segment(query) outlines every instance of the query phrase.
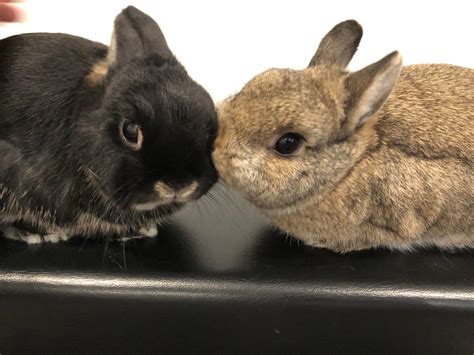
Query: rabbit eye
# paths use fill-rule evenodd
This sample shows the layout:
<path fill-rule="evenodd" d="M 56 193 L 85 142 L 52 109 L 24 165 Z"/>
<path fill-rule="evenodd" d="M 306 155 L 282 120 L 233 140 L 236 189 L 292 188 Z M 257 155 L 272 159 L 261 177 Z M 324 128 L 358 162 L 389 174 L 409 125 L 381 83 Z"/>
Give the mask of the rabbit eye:
<path fill-rule="evenodd" d="M 132 121 L 128 120 L 124 120 L 122 123 L 121 130 L 122 137 L 129 146 L 136 150 L 140 149 L 142 144 L 143 138 L 142 130 L 138 124 Z"/>
<path fill-rule="evenodd" d="M 294 154 L 299 151 L 303 144 L 304 138 L 300 134 L 294 133 L 286 133 L 277 140 L 274 146 L 274 150 L 279 154 L 285 156 L 289 156 Z"/>

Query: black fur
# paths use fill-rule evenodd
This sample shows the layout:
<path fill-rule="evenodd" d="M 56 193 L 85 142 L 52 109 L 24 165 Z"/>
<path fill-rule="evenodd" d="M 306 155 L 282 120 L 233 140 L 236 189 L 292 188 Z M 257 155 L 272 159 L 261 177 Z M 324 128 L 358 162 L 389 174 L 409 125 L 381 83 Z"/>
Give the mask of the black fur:
<path fill-rule="evenodd" d="M 218 178 L 210 157 L 217 124 L 215 109 L 209 94 L 190 78 L 183 67 L 172 55 L 158 26 L 153 20 L 131 6 L 118 16 L 115 23 L 116 58 L 109 58 L 109 70 L 103 82 L 93 86 L 86 79 L 95 64 L 108 57 L 108 47 L 85 39 L 64 34 L 48 34 L 44 33 L 17 35 L 0 41 L 0 224 L 6 224 L 6 214 L 17 219 L 13 223 L 24 223 L 35 226 L 41 234 L 49 229 L 71 227 L 77 222 L 80 215 L 85 212 L 103 220 L 135 230 L 150 221 L 158 220 L 177 209 L 181 204 L 174 203 L 144 212 L 131 210 L 131 203 L 145 201 L 152 191 L 154 182 L 161 181 L 178 188 L 196 180 L 200 185 L 193 197 L 197 198 L 208 191 Z M 123 119 L 134 119 L 142 128 L 144 138 L 142 150 L 134 151 L 125 145 L 120 137 L 120 124 Z M 25 210 L 34 216 L 25 218 Z"/>

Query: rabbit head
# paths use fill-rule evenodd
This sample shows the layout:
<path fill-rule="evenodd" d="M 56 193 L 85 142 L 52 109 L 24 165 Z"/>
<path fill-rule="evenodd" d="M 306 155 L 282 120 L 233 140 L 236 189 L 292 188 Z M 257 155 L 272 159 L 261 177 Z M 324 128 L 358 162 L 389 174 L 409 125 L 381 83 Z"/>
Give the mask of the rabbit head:
<path fill-rule="evenodd" d="M 220 175 L 226 183 L 240 191 L 252 202 L 267 212 L 291 208 L 322 195 L 344 177 L 361 156 L 377 142 L 376 134 L 373 128 L 373 114 L 381 107 L 397 80 L 401 67 L 401 58 L 398 52 L 393 52 L 377 62 L 351 74 L 345 68 L 355 53 L 362 35 L 362 29 L 357 22 L 350 20 L 336 25 L 322 40 L 308 67 L 302 70 L 280 69 L 270 69 L 250 80 L 240 92 L 223 102 L 218 109 L 219 123 L 218 136 L 214 145 L 213 159 Z"/>
<path fill-rule="evenodd" d="M 176 60 L 156 22 L 148 16 L 133 7 L 129 7 L 116 17 L 113 37 L 106 58 L 96 63 L 85 80 L 90 90 L 102 92 L 102 99 L 91 111 L 83 115 L 78 125 L 77 140 L 78 154 L 87 173 L 106 199 L 110 200 L 126 209 L 137 211 L 155 210 L 158 206 L 179 204 L 200 197 L 217 181 L 217 174 L 211 160 L 211 151 L 217 128 L 216 112 L 211 98 L 205 90 L 190 78 L 182 65 Z"/>

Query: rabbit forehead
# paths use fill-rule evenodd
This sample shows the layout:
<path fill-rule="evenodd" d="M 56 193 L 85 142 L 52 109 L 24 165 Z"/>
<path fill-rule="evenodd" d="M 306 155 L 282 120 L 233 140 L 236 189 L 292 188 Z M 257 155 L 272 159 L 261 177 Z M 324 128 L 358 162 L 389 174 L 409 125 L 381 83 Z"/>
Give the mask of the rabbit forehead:
<path fill-rule="evenodd" d="M 141 114 L 141 123 L 147 123 L 157 126 L 174 126 L 179 125 L 187 129 L 208 129 L 216 126 L 215 108 L 210 96 L 200 85 L 193 81 L 179 65 L 175 65 L 167 67 L 129 65 L 128 69 L 115 76 L 112 84 L 108 89 L 106 105 L 111 112 L 122 111 L 129 114 L 137 113 Z"/>
<path fill-rule="evenodd" d="M 222 125 L 232 122 L 233 126 L 238 128 L 238 135 L 249 140 L 258 139 L 265 140 L 276 134 L 291 130 L 307 135 L 314 140 L 322 139 L 338 128 L 343 117 L 343 108 L 345 99 L 344 78 L 344 73 L 339 70 L 321 70 L 317 68 L 304 69 L 306 70 L 271 69 L 257 76 L 247 83 L 238 94 L 221 104 L 220 113 Z"/>

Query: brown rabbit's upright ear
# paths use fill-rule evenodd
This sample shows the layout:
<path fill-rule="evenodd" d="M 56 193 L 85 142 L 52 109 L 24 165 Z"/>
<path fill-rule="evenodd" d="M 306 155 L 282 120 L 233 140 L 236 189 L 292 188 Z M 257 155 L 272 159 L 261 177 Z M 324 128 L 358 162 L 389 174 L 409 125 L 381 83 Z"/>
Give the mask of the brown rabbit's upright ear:
<path fill-rule="evenodd" d="M 145 56 L 152 54 L 157 54 L 165 60 L 173 56 L 168 46 L 164 36 L 157 23 L 149 16 L 132 6 L 128 6 L 115 18 L 114 30 L 107 58 L 108 66 L 110 67 L 123 65 L 129 62 L 133 58 Z"/>
<path fill-rule="evenodd" d="M 345 84 L 349 94 L 349 98 L 346 108 L 346 120 L 342 128 L 344 133 L 349 134 L 362 125 L 380 108 L 387 98 L 392 90 L 398 78 L 402 65 L 402 59 L 400 53 L 395 51 L 378 61 L 356 72 L 349 74 L 346 80 Z"/>
<path fill-rule="evenodd" d="M 338 24 L 329 31 L 321 41 L 317 50 L 310 62 L 308 67 L 333 65 L 345 68 L 348 64 L 357 50 L 359 44 L 363 33 L 362 27 L 354 20 L 348 20 Z"/>

